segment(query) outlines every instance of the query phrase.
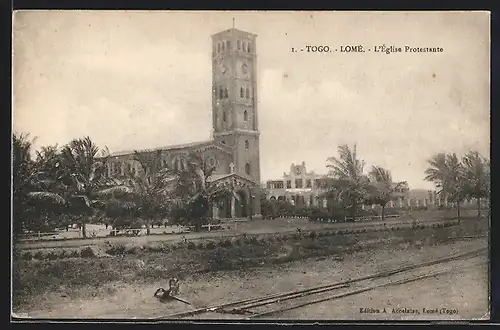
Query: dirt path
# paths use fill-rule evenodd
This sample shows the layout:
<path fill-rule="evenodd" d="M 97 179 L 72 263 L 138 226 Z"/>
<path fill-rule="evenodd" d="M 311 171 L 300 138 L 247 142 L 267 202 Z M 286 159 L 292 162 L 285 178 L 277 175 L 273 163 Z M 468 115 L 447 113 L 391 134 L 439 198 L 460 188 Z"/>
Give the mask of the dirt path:
<path fill-rule="evenodd" d="M 426 247 L 422 249 L 401 245 L 398 249 L 361 252 L 345 255 L 343 261 L 337 261 L 332 258 L 299 261 L 277 266 L 240 271 L 228 271 L 192 276 L 183 280 L 181 287 L 181 296 L 191 302 L 194 306 L 188 306 L 178 302 L 160 303 L 152 296 L 158 287 L 167 287 L 167 278 L 154 282 L 131 285 L 127 283 L 109 283 L 98 288 L 91 288 L 72 297 L 66 296 L 68 290 L 61 288 L 59 292 L 54 292 L 36 298 L 32 303 L 36 308 L 16 312 L 35 318 L 146 318 L 161 317 L 174 313 L 241 299 L 300 289 L 343 280 L 398 267 L 402 264 L 410 264 L 434 259 L 469 250 L 487 246 L 487 241 L 483 240 L 459 241 L 435 247 Z M 486 313 L 488 294 L 487 268 L 477 267 L 466 273 L 442 276 L 438 278 L 395 288 L 382 289 L 364 294 L 351 297 L 340 304 L 320 304 L 327 307 L 298 310 L 286 317 L 293 318 L 337 318 L 360 319 L 359 308 L 377 306 L 446 306 L 450 299 L 460 305 L 460 314 L 455 318 L 479 318 Z M 230 316 L 216 314 L 216 318 L 226 318 Z M 364 314 L 361 319 L 368 318 Z M 410 288 L 412 295 L 408 294 Z"/>

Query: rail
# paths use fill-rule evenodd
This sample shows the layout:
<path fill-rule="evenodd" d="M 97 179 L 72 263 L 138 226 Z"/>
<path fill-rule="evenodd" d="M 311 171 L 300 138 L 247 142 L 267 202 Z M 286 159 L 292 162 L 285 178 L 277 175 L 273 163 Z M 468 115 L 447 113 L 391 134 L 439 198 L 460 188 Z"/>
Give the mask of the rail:
<path fill-rule="evenodd" d="M 228 313 L 243 314 L 250 308 L 267 305 L 310 295 L 347 287 L 354 283 L 379 278 L 386 278 L 393 275 L 434 265 L 469 257 L 474 257 L 482 253 L 487 252 L 487 247 L 478 249 L 459 254 L 455 254 L 450 256 L 420 263 L 401 267 L 391 270 L 381 272 L 344 281 L 298 290 L 259 297 L 246 299 L 228 303 L 172 314 L 165 317 L 158 318 L 155 320 L 164 320 L 180 318 L 211 312 L 223 312 Z M 349 295 L 360 293 L 380 287 L 376 286 L 355 291 L 341 295 L 321 299 L 314 302 L 319 302 L 343 297 Z M 248 316 L 253 318 L 277 313 L 277 309 L 272 311 Z M 293 308 L 298 308 L 303 306 L 297 306 Z"/>

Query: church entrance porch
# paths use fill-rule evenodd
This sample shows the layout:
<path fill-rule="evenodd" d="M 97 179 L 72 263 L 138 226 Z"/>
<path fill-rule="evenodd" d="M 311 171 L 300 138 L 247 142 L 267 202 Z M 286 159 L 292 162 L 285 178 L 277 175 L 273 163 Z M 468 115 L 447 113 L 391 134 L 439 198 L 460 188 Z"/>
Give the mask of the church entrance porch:
<path fill-rule="evenodd" d="M 247 179 L 234 174 L 231 174 L 218 177 L 212 178 L 212 183 L 221 190 L 227 191 L 227 196 L 214 203 L 212 213 L 213 219 L 245 219 L 249 220 L 255 218 L 260 218 L 260 196 L 255 196 L 258 185 Z"/>

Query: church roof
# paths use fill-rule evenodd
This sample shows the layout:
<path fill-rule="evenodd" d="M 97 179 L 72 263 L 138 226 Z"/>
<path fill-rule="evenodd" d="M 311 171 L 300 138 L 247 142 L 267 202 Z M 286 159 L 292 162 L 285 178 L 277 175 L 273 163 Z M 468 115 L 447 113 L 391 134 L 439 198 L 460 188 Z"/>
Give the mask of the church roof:
<path fill-rule="evenodd" d="M 221 174 L 211 175 L 208 179 L 208 181 L 213 183 L 217 182 L 217 183 L 241 186 L 246 185 L 254 186 L 259 184 L 248 178 L 240 175 L 236 173 L 230 173 L 228 174 Z"/>
<path fill-rule="evenodd" d="M 213 145 L 224 148 L 229 150 L 229 147 L 214 140 L 208 140 L 204 141 L 173 145 L 161 147 L 151 149 L 139 150 L 135 150 L 140 152 L 143 151 L 159 151 L 157 150 L 166 151 L 173 151 L 191 148 L 196 148 L 208 146 Z M 111 152 L 111 156 L 120 156 L 132 154 L 134 153 L 134 150 L 129 150 L 127 151 L 120 151 L 112 153 Z"/>

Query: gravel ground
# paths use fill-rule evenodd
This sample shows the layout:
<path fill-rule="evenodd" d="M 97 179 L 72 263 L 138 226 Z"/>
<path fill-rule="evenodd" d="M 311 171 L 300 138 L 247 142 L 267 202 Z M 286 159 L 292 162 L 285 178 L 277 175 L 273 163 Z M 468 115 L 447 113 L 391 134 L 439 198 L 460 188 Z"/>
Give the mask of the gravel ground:
<path fill-rule="evenodd" d="M 160 282 L 138 284 L 134 285 L 118 282 L 105 284 L 98 289 L 90 288 L 76 296 L 66 296 L 64 288 L 57 292 L 52 292 L 36 298 L 36 307 L 31 310 L 15 311 L 22 315 L 37 318 L 153 318 L 193 309 L 242 299 L 295 290 L 335 282 L 415 263 L 438 258 L 469 250 L 488 246 L 488 242 L 483 239 L 451 242 L 445 245 L 419 248 L 403 244 L 394 249 L 368 251 L 353 253 L 343 256 L 343 261 L 336 261 L 334 257 L 303 260 L 277 266 L 247 270 L 218 272 L 188 277 L 182 282 L 180 296 L 191 302 L 192 307 L 175 301 L 162 304 L 152 296 L 158 287 L 167 287 L 167 278 Z M 410 308 L 441 308 L 458 309 L 458 313 L 454 317 L 460 319 L 482 318 L 488 311 L 488 270 L 486 266 L 478 265 L 463 272 L 443 275 L 435 278 L 398 286 L 381 289 L 345 298 L 340 301 L 323 303 L 291 312 L 281 317 L 293 319 L 373 319 L 382 317 L 372 314 L 359 314 L 359 308 L 376 308 L 400 306 Z M 213 315 L 204 314 L 196 318 L 238 318 L 238 316 L 217 314 Z M 407 316 L 398 314 L 387 317 L 383 315 L 384 319 L 403 319 Z M 440 315 L 437 319 L 446 319 Z"/>

